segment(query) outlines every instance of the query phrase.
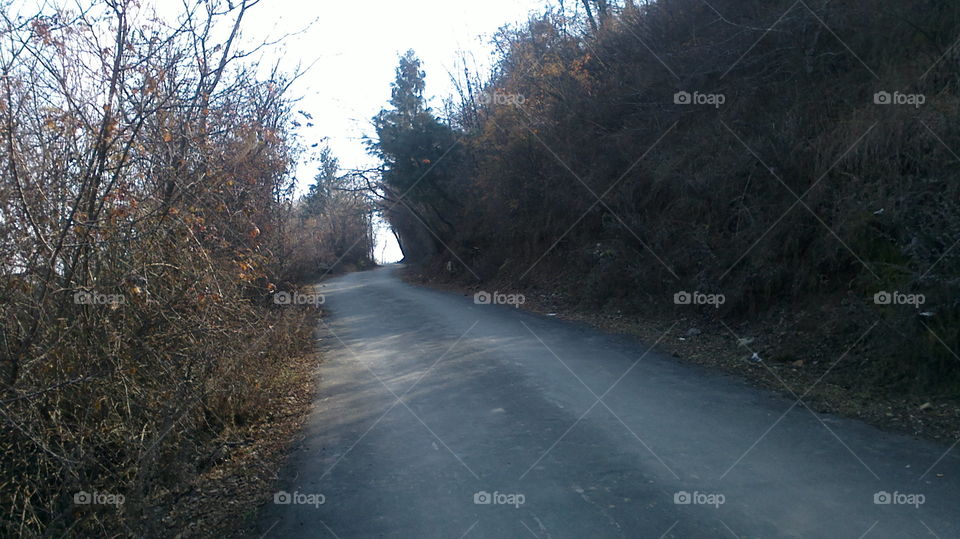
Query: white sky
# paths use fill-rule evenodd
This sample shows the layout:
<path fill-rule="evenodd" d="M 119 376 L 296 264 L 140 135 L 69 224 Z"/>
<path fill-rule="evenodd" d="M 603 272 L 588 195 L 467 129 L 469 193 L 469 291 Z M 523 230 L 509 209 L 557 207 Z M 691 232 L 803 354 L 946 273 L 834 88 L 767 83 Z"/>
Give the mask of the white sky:
<path fill-rule="evenodd" d="M 420 57 L 427 75 L 427 94 L 434 97 L 448 96 L 452 90 L 447 72 L 456 70 L 458 55 L 463 50 L 485 69 L 491 57 L 490 36 L 503 24 L 525 20 L 531 10 L 541 10 L 546 4 L 546 0 L 399 0 L 343 1 L 265 0 L 250 12 L 244 28 L 249 39 L 297 31 L 313 21 L 313 25 L 303 34 L 291 37 L 283 48 L 284 60 L 291 69 L 297 62 L 307 65 L 316 60 L 311 70 L 295 87 L 294 94 L 304 96 L 301 108 L 314 114 L 314 128 L 301 130 L 302 135 L 312 143 L 326 136 L 344 167 L 372 166 L 376 163 L 365 153 L 361 137 L 372 132 L 369 120 L 386 104 L 399 55 L 412 47 Z M 441 100 L 435 99 L 430 104 L 439 108 Z"/>
<path fill-rule="evenodd" d="M 442 98 L 453 93 L 449 72 L 463 71 L 457 60 L 462 51 L 485 72 L 491 60 L 490 37 L 504 24 L 525 21 L 530 12 L 545 9 L 548 0 L 397 0 L 347 1 L 264 0 L 248 13 L 244 33 L 248 42 L 295 32 L 313 23 L 304 33 L 289 38 L 277 51 L 267 53 L 266 61 L 281 51 L 285 68 L 292 69 L 298 63 L 306 66 L 316 61 L 308 73 L 293 87 L 293 94 L 303 98 L 296 108 L 312 113 L 314 126 L 300 128 L 299 132 L 307 146 L 328 137 L 330 146 L 344 168 L 373 167 L 377 162 L 366 153 L 361 137 L 374 133 L 369 120 L 388 102 L 398 56 L 412 47 L 422 61 L 431 105 L 439 110 Z M 394 261 L 400 258 L 399 250 L 390 232 L 381 229 L 378 233 L 377 259 L 381 261 Z M 316 166 L 306 161 L 297 169 L 301 193 L 312 180 Z"/>

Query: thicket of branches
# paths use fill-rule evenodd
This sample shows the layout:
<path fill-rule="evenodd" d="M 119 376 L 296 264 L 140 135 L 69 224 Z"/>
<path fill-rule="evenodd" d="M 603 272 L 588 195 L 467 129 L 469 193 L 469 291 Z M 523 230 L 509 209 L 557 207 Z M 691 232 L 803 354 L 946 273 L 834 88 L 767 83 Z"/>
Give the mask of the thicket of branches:
<path fill-rule="evenodd" d="M 164 509 L 190 488 L 190 479 L 211 466 L 226 432 L 261 418 L 266 390 L 286 357 L 307 352 L 312 343 L 309 309 L 275 305 L 270 294 L 293 287 L 289 282 L 309 269 L 296 242 L 297 220 L 291 198 L 297 145 L 290 132 L 290 77 L 275 71 L 264 81 L 250 51 L 238 48 L 240 25 L 257 0 L 196 2 L 174 21 L 159 18 L 133 0 L 102 0 L 76 9 L 17 15 L 10 4 L 0 7 L 0 360 L 0 535 L 165 536 Z"/>
<path fill-rule="evenodd" d="M 960 279 L 960 185 L 957 174 L 960 150 L 960 6 L 940 0 L 841 2 L 751 2 L 684 0 L 615 3 L 586 1 L 582 19 L 552 10 L 495 36 L 499 60 L 488 79 L 470 73 L 461 78 L 449 118 L 459 154 L 453 172 L 443 169 L 436 177 L 456 204 L 412 192 L 407 197 L 443 218 L 422 219 L 422 249 L 438 268 L 447 262 L 469 279 L 495 279 L 523 289 L 566 283 L 565 292 L 578 301 L 627 311 L 670 299 L 679 289 L 725 293 L 722 316 L 757 316 L 786 305 L 799 308 L 830 301 L 849 318 L 843 331 L 855 337 L 866 329 L 863 320 L 882 320 L 882 327 L 868 339 L 883 346 L 861 376 L 900 389 L 939 389 L 957 394 L 960 382 Z M 873 305 L 877 291 L 925 294 L 927 302 L 919 309 Z M 875 92 L 924 95 L 922 106 L 876 104 Z M 676 92 L 723 95 L 721 106 L 675 103 Z M 407 147 L 412 162 L 425 150 Z M 429 184 L 435 172 L 427 171 L 420 182 Z"/>
<path fill-rule="evenodd" d="M 373 265 L 374 236 L 372 219 L 375 208 L 365 181 L 354 173 L 344 173 L 341 169 L 339 162 L 327 145 L 319 151 L 319 166 L 315 180 L 290 216 L 291 242 L 292 255 L 288 272 L 299 281 L 305 280 L 337 271 L 366 268 Z"/>

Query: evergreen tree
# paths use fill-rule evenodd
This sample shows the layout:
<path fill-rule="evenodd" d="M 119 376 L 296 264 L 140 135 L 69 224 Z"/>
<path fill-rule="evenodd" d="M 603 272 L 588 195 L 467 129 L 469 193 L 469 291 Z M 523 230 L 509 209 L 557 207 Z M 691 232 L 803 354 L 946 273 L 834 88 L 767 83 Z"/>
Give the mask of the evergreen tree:
<path fill-rule="evenodd" d="M 366 141 L 370 152 L 384 162 L 383 181 L 399 195 L 406 193 L 406 200 L 425 204 L 439 214 L 446 205 L 457 205 L 450 193 L 451 182 L 459 157 L 455 147 L 457 139 L 455 132 L 435 118 L 426 103 L 423 94 L 425 88 L 424 73 L 414 51 L 410 50 L 401 57 L 396 72 L 396 78 L 391 87 L 390 108 L 381 110 L 373 119 L 377 141 Z"/>

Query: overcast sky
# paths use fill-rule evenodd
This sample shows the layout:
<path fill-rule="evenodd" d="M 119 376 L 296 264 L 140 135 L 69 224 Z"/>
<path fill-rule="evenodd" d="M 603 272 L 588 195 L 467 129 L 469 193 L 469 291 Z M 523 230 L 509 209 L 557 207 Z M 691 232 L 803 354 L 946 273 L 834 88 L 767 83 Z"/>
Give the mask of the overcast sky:
<path fill-rule="evenodd" d="M 313 66 L 294 88 L 294 94 L 304 97 L 298 108 L 312 113 L 314 126 L 299 129 L 307 146 L 326 138 L 344 168 L 375 166 L 376 162 L 366 154 L 362 141 L 363 134 L 372 134 L 370 120 L 387 102 L 398 56 L 408 49 L 414 49 L 422 61 L 427 77 L 427 95 L 432 97 L 431 106 L 440 107 L 442 98 L 453 92 L 448 73 L 459 70 L 458 58 L 462 51 L 484 70 L 491 61 L 490 37 L 504 24 L 525 21 L 530 12 L 543 10 L 548 0 L 390 0 L 354 1 L 264 0 L 251 11 L 244 27 L 247 41 L 298 31 L 313 22 L 304 33 L 291 37 L 266 58 L 274 57 L 279 51 L 288 69 L 299 63 Z M 377 255 L 389 261 L 399 259 L 399 251 L 389 237 L 379 233 L 382 239 Z M 298 170 L 301 191 L 312 181 L 315 164 L 305 163 Z"/>
<path fill-rule="evenodd" d="M 430 104 L 439 108 L 441 98 L 452 92 L 448 73 L 457 69 L 459 53 L 464 51 L 485 69 L 491 60 L 490 36 L 503 24 L 526 20 L 530 12 L 544 8 L 547 0 L 410 0 L 336 1 L 264 0 L 249 13 L 249 19 L 244 26 L 248 40 L 294 32 L 314 22 L 305 33 L 291 37 L 278 51 L 289 68 L 300 62 L 305 65 L 316 62 L 305 77 L 295 86 L 294 93 L 305 98 L 299 107 L 314 114 L 314 128 L 301 128 L 301 133 L 310 144 L 328 136 L 331 146 L 345 168 L 359 167 L 376 164 L 365 152 L 361 138 L 363 134 L 371 134 L 370 118 L 386 105 L 399 55 L 408 49 L 417 51 L 427 75 L 427 94 L 436 98 Z"/>

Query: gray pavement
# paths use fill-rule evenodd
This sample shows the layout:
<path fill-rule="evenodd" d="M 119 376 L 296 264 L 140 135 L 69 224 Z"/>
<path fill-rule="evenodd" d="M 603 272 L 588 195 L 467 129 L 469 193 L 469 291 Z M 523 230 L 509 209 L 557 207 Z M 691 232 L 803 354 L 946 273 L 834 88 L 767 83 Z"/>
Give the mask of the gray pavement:
<path fill-rule="evenodd" d="M 303 436 L 282 471 L 275 502 L 265 505 L 257 522 L 266 537 L 414 538 L 755 537 L 960 537 L 960 450 L 885 432 L 856 421 L 811 412 L 795 399 L 758 389 L 734 377 L 688 365 L 637 341 L 501 305 L 478 305 L 469 297 L 404 284 L 390 266 L 331 279 L 322 288 L 330 315 L 317 331 L 326 356 L 318 371 L 318 397 Z"/>

